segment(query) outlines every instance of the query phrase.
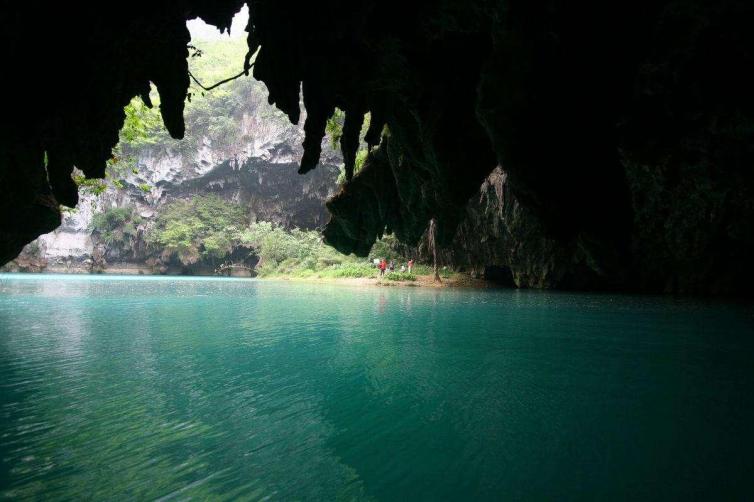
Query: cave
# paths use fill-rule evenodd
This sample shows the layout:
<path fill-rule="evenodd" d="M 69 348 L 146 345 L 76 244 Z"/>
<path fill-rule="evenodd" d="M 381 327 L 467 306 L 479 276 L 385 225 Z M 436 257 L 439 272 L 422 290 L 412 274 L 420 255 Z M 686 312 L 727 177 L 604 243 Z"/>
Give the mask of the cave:
<path fill-rule="evenodd" d="M 745 0 L 641 0 L 631 3 L 501 0 L 319 0 L 183 0 L 100 5 L 5 1 L 0 8 L 0 36 L 7 66 L 0 83 L 5 100 L 0 129 L 0 500 L 571 500 L 746 500 L 754 470 L 754 301 L 754 94 L 754 2 Z"/>
<path fill-rule="evenodd" d="M 517 0 L 378 2 L 327 0 L 305 3 L 184 0 L 131 6 L 111 12 L 93 7 L 6 2 L 0 11 L 0 39 L 10 62 L 0 85 L 9 102 L 0 122 L 0 263 L 14 258 L 28 242 L 60 225 L 60 206 L 75 207 L 79 196 L 71 175 L 74 166 L 91 178 L 102 177 L 124 119 L 123 109 L 135 95 L 149 104 L 150 82 L 157 87 L 165 129 L 176 139 L 184 135 L 183 111 L 189 86 L 187 20 L 198 17 L 224 30 L 245 2 L 250 12 L 244 77 L 265 83 L 269 100 L 296 124 L 301 118 L 300 99 L 306 111 L 304 149 L 298 172 L 303 176 L 318 166 L 326 123 L 337 107 L 346 113 L 341 148 L 349 182 L 327 203 L 331 218 L 325 230 L 326 241 L 342 252 L 366 255 L 376 239 L 391 231 L 406 245 L 419 245 L 431 219 L 437 222 L 436 243 L 456 266 L 509 269 L 516 287 L 733 295 L 749 295 L 754 257 L 754 108 L 752 66 L 754 3 L 729 0 L 643 1 L 620 5 L 554 0 L 534 3 Z M 368 111 L 372 121 L 364 138 L 371 149 L 362 170 L 352 174 L 361 125 Z M 25 36 L 31 19 L 38 35 L 32 42 Z"/>

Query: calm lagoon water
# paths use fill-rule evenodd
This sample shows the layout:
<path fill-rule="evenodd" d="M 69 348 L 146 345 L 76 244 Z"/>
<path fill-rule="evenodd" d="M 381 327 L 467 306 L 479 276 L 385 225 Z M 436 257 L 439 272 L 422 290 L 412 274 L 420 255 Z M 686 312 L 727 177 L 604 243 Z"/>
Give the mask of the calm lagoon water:
<path fill-rule="evenodd" d="M 665 298 L 510 291 L 438 291 L 415 288 L 366 288 L 248 280 L 29 275 L 0 275 L 0 498 L 71 500 L 89 499 L 310 500 L 710 499 L 751 497 L 754 477 L 754 310 L 748 305 Z"/>

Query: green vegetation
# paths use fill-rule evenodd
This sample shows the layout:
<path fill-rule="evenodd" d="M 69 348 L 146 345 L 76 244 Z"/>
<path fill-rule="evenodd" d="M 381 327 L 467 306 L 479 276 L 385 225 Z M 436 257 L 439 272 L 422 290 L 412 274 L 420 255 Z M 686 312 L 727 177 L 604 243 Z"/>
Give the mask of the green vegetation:
<path fill-rule="evenodd" d="M 107 163 L 104 179 L 87 179 L 82 172 L 75 170 L 72 178 L 79 188 L 79 193 L 97 196 L 102 195 L 107 189 L 121 190 L 126 187 L 124 177 L 130 174 L 138 174 L 134 154 L 138 149 L 157 143 L 160 134 L 166 135 L 163 130 L 162 121 L 156 108 L 150 109 L 139 98 L 135 98 L 124 108 L 125 118 L 124 124 L 120 132 L 118 145 L 113 149 L 111 157 Z M 144 192 L 149 192 L 152 186 L 142 183 L 137 187 Z"/>
<path fill-rule="evenodd" d="M 370 259 L 378 259 L 383 258 L 389 261 L 391 260 L 407 262 L 405 245 L 404 247 L 393 234 L 387 234 L 375 242 L 369 254 Z"/>
<path fill-rule="evenodd" d="M 429 275 L 434 273 L 432 267 L 428 265 L 419 264 L 415 264 L 412 269 L 412 273 L 416 274 L 417 275 Z"/>
<path fill-rule="evenodd" d="M 138 227 L 142 222 L 142 218 L 130 207 L 113 207 L 94 215 L 92 221 L 92 230 L 99 240 L 110 247 L 121 247 L 130 246 L 137 237 Z"/>
<path fill-rule="evenodd" d="M 332 266 L 320 272 L 320 277 L 335 278 L 366 278 L 377 277 L 379 271 L 370 264 L 361 262 L 363 263 L 348 263 L 337 266 Z"/>
<path fill-rule="evenodd" d="M 398 241 L 392 236 L 388 236 L 376 244 L 376 252 L 387 251 L 383 254 L 377 254 L 373 251 L 368 259 L 360 258 L 350 255 L 343 255 L 324 243 L 318 231 L 306 231 L 298 229 L 288 230 L 269 222 L 257 222 L 252 224 L 240 234 L 241 243 L 254 249 L 260 260 L 256 268 L 258 275 L 262 277 L 283 276 L 301 278 L 315 277 L 320 278 L 374 278 L 378 276 L 378 271 L 371 263 L 372 258 L 383 257 L 405 263 L 406 258 L 391 248 Z M 415 274 L 395 272 L 386 277 L 394 281 L 415 280 Z"/>
<path fill-rule="evenodd" d="M 118 145 L 113 149 L 112 156 L 108 162 L 104 179 L 88 179 L 80 172 L 74 173 L 73 179 L 79 187 L 80 193 L 99 196 L 109 189 L 120 190 L 126 188 L 125 177 L 130 174 L 137 174 L 136 161 L 137 154 L 149 148 L 157 148 L 175 153 L 187 158 L 195 153 L 206 139 L 216 148 L 229 148 L 242 142 L 240 123 L 243 112 L 247 107 L 248 97 L 252 95 L 263 96 L 262 92 L 254 88 L 263 85 L 249 77 L 241 77 L 208 92 L 204 91 L 192 81 L 185 110 L 186 136 L 181 142 L 171 138 L 165 129 L 159 111 L 159 96 L 154 86 L 149 97 L 154 106 L 150 108 L 137 96 L 124 108 L 125 118 Z M 238 38 L 229 40 L 201 42 L 201 47 L 190 60 L 190 68 L 193 74 L 206 85 L 223 79 L 241 70 L 247 49 L 245 39 Z M 151 191 L 151 185 L 141 183 L 136 187 L 144 193 Z M 287 120 L 283 113 L 278 112 L 280 120 Z"/>
<path fill-rule="evenodd" d="M 367 149 L 361 149 L 357 151 L 355 160 L 354 171 L 354 176 L 359 173 L 363 166 L 366 160 L 368 153 Z M 340 168 L 340 172 L 336 182 L 340 185 L 343 185 L 346 180 L 345 167 L 343 164 Z"/>
<path fill-rule="evenodd" d="M 184 266 L 202 264 L 214 267 L 234 262 L 251 264 L 257 261 L 255 269 L 260 277 L 375 278 L 379 273 L 370 261 L 376 257 L 405 262 L 398 249 L 399 244 L 392 235 L 378 241 L 369 259 L 343 255 L 323 242 L 321 234 L 315 230 L 288 229 L 270 222 L 250 222 L 242 205 L 226 201 L 215 195 L 200 195 L 190 199 L 175 200 L 163 206 L 153 225 L 146 222 L 130 207 L 113 207 L 93 216 L 92 227 L 93 235 L 109 247 L 125 250 L 134 246 L 141 226 L 144 231 L 143 240 L 148 246 L 148 255 L 164 264 L 172 262 Z M 387 275 L 386 279 L 396 281 L 415 280 L 415 274 L 395 272 Z"/>
<path fill-rule="evenodd" d="M 79 193 L 86 194 L 91 194 L 96 196 L 100 195 L 106 191 L 108 187 L 108 185 L 106 181 L 102 179 L 88 179 L 82 174 L 75 174 L 71 177 L 79 189 Z"/>
<path fill-rule="evenodd" d="M 385 275 L 386 280 L 397 281 L 416 281 L 416 276 L 414 273 L 402 272 L 390 272 Z"/>
<path fill-rule="evenodd" d="M 286 228 L 269 222 L 251 222 L 245 208 L 214 195 L 198 195 L 190 199 L 174 200 L 160 207 L 156 219 L 144 221 L 130 208 L 112 208 L 94 216 L 92 230 L 102 243 L 115 247 L 133 246 L 139 235 L 148 246 L 139 246 L 141 258 L 161 266 L 168 265 L 225 267 L 232 264 L 250 266 L 256 263 L 255 270 L 261 277 L 282 276 L 293 277 L 352 278 L 377 277 L 379 273 L 370 261 L 376 257 L 406 263 L 405 250 L 393 235 L 387 235 L 375 244 L 369 259 L 343 255 L 325 244 L 319 231 Z M 232 156 L 237 148 L 247 142 L 243 126 L 254 103 L 248 100 L 263 99 L 266 94 L 262 84 L 249 77 L 242 76 L 207 92 L 192 80 L 185 111 L 186 135 L 182 141 L 173 140 L 165 130 L 159 111 L 159 97 L 154 87 L 150 93 L 151 109 L 139 98 L 134 98 L 125 108 L 125 123 L 120 132 L 120 141 L 108 163 L 105 180 L 87 180 L 78 172 L 74 179 L 82 192 L 98 195 L 110 190 L 135 189 L 148 194 L 153 187 L 131 177 L 139 174 L 134 159 L 164 152 L 183 157 L 184 162 L 193 162 L 196 153 L 205 143 Z M 190 72 L 205 86 L 209 86 L 241 71 L 247 47 L 244 38 L 198 42 L 189 59 Z M 339 149 L 345 113 L 337 109 L 326 125 L 333 149 Z M 362 143 L 356 155 L 355 172 L 359 173 L 367 157 L 366 145 Z M 282 112 L 270 109 L 261 120 L 289 122 Z M 395 272 L 388 274 L 387 279 L 397 281 L 417 279 L 414 275 Z M 369 126 L 370 117 L 367 113 L 361 132 L 362 139 Z M 338 183 L 345 183 L 345 173 L 342 167 Z"/>
<path fill-rule="evenodd" d="M 334 114 L 327 120 L 325 131 L 330 140 L 331 147 L 334 149 L 339 148 L 339 143 L 343 133 L 343 125 L 345 118 L 345 112 L 336 107 Z"/>
<path fill-rule="evenodd" d="M 203 259 L 214 264 L 224 259 L 242 241 L 240 232 L 246 225 L 247 221 L 242 206 L 228 203 L 215 195 L 196 196 L 190 200 L 176 200 L 166 205 L 158 216 L 155 226 L 149 234 L 147 240 L 151 246 L 161 247 L 163 258 L 175 257 L 184 265 L 194 264 Z"/>
<path fill-rule="evenodd" d="M 327 121 L 325 131 L 330 140 L 331 147 L 336 150 L 340 148 L 340 142 L 343 132 L 343 125 L 345 118 L 345 112 L 337 108 L 334 113 Z M 368 154 L 368 151 L 365 143 L 361 143 L 355 159 L 354 175 L 358 174 L 365 162 Z M 371 113 L 366 113 L 360 134 L 360 138 L 363 138 L 370 125 L 371 119 Z M 341 186 L 346 182 L 345 171 L 345 167 L 341 166 L 339 175 L 336 182 Z"/>
<path fill-rule="evenodd" d="M 321 235 L 316 231 L 306 231 L 298 229 L 288 230 L 268 222 L 251 223 L 251 225 L 241 233 L 241 242 L 255 250 L 260 259 L 256 269 L 260 276 L 284 276 L 307 277 L 311 276 L 330 277 L 371 277 L 377 272 L 365 260 L 339 253 L 322 242 Z"/>
<path fill-rule="evenodd" d="M 120 132 L 120 138 L 119 145 L 127 145 L 131 150 L 138 149 L 157 144 L 160 138 L 159 132 L 168 135 L 164 131 L 164 127 L 159 112 L 159 98 L 155 90 L 153 90 L 155 106 L 150 109 L 140 98 L 135 98 L 123 109 L 126 115 L 123 127 Z"/>

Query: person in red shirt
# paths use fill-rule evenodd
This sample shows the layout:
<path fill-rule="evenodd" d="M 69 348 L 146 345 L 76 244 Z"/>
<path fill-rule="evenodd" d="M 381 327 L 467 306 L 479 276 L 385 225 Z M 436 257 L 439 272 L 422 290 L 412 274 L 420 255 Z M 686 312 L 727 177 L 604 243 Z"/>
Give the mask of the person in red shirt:
<path fill-rule="evenodd" d="M 385 259 L 381 259 L 379 266 L 380 272 L 380 276 L 384 276 L 385 270 L 387 265 Z"/>
<path fill-rule="evenodd" d="M 412 269 L 414 264 L 414 260 L 412 259 L 410 261 L 409 259 L 407 266 L 409 275 L 411 272 L 412 274 Z"/>

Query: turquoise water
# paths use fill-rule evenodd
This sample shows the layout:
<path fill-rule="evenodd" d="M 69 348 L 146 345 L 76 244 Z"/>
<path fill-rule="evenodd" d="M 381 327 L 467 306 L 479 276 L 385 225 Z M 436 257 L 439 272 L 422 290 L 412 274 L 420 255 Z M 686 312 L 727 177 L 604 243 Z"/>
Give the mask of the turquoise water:
<path fill-rule="evenodd" d="M 331 500 L 669 499 L 747 497 L 752 495 L 754 403 L 754 311 L 750 306 L 664 298 L 509 291 L 439 291 L 416 288 L 368 288 L 248 280 L 0 275 L 0 496 L 22 499 Z"/>

